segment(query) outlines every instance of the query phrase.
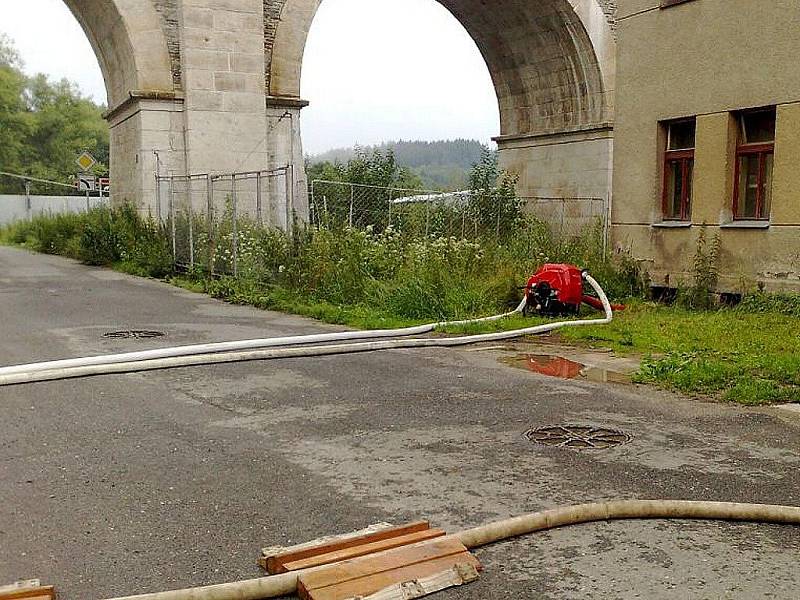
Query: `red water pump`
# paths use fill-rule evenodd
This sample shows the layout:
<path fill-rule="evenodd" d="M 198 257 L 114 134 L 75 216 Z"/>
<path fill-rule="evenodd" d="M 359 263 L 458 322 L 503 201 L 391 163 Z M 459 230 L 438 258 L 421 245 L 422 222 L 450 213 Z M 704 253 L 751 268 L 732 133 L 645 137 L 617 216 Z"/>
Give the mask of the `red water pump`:
<path fill-rule="evenodd" d="M 584 293 L 584 284 L 583 271 L 574 265 L 562 264 L 545 264 L 529 280 L 525 289 L 527 301 L 526 312 L 550 316 L 567 315 L 577 315 L 580 311 L 581 305 L 585 303 L 598 310 L 603 310 L 602 302 L 598 298 Z M 621 310 L 625 308 L 620 305 L 613 305 L 612 310 Z"/>

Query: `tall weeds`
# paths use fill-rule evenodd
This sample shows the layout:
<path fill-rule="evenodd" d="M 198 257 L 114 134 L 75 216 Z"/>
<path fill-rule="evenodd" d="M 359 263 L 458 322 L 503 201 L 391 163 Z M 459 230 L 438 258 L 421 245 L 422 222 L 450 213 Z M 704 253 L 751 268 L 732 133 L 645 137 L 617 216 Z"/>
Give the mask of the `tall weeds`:
<path fill-rule="evenodd" d="M 623 258 L 611 259 L 603 252 L 602 227 L 591 228 L 579 237 L 557 238 L 545 224 L 529 216 L 519 216 L 513 229 L 498 237 L 490 232 L 471 240 L 454 237 L 409 235 L 390 226 L 381 230 L 342 228 L 330 230 L 296 227 L 290 236 L 275 229 L 261 228 L 245 217 L 237 221 L 237 279 L 232 278 L 233 229 L 229 214 L 213 226 L 193 217 L 195 270 L 188 274 L 217 296 L 263 306 L 282 306 L 289 297 L 303 302 L 364 311 L 407 320 L 449 319 L 497 312 L 520 301 L 523 283 L 544 262 L 568 262 L 592 270 L 612 296 L 619 298 L 643 294 L 647 286 L 636 264 Z M 115 265 L 139 275 L 162 277 L 172 270 L 170 230 L 143 218 L 130 206 L 112 209 L 96 209 L 84 215 L 42 217 L 7 228 L 2 234 L 8 242 L 26 245 L 36 250 L 71 256 L 90 264 Z M 177 222 L 178 232 L 188 228 L 188 223 Z M 214 231 L 212 244 L 209 240 L 208 231 Z"/>

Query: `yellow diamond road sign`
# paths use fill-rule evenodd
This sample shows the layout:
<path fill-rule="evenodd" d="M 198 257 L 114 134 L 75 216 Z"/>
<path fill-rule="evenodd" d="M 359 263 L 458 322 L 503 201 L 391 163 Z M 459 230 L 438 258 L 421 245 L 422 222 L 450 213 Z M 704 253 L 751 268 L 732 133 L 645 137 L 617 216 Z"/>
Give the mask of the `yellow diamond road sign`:
<path fill-rule="evenodd" d="M 88 152 L 83 152 L 77 159 L 76 161 L 83 171 L 89 171 L 97 162 L 93 156 Z"/>

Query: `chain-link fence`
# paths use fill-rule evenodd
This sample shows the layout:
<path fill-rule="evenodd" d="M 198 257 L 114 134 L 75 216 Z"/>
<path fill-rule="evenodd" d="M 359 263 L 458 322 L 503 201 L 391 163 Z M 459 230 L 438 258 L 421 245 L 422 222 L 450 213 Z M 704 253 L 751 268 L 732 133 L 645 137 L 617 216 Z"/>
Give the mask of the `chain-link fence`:
<path fill-rule="evenodd" d="M 608 201 L 601 198 L 571 198 L 507 197 L 499 191 L 473 191 L 441 192 L 392 188 L 319 180 L 311 182 L 310 219 L 317 228 L 343 227 L 384 229 L 389 226 L 411 236 L 437 236 L 467 238 L 476 238 L 489 235 L 499 237 L 514 229 L 522 215 L 530 215 L 548 225 L 556 237 L 578 237 L 588 229 L 599 226 L 608 237 Z"/>
<path fill-rule="evenodd" d="M 290 230 L 297 216 L 293 208 L 293 194 L 288 167 L 272 170 L 219 175 L 159 176 L 156 181 L 155 217 L 167 229 L 176 266 L 193 270 L 198 269 L 214 274 L 238 274 L 239 258 L 243 250 L 242 242 L 252 237 L 248 232 L 273 229 Z"/>
<path fill-rule="evenodd" d="M 606 235 L 608 228 L 607 201 L 599 198 L 535 198 L 511 197 L 498 191 L 475 191 L 443 192 L 373 186 L 318 180 L 311 182 L 309 214 L 296 214 L 289 167 L 275 170 L 221 175 L 163 176 L 157 178 L 155 216 L 167 231 L 176 266 L 209 273 L 238 275 L 243 257 L 249 257 L 254 241 L 277 230 L 290 231 L 296 223 L 308 221 L 312 227 L 319 229 L 356 228 L 383 231 L 390 227 L 408 237 L 452 237 L 464 239 L 501 238 L 512 233 L 527 213 L 546 224 L 555 238 L 578 237 L 591 228 L 601 227 Z"/>

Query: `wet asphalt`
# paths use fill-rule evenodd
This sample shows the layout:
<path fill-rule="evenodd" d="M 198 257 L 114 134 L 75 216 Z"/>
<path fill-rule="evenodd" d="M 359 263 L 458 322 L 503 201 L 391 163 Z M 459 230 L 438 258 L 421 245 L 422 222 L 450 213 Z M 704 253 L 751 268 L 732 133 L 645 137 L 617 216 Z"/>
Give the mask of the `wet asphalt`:
<path fill-rule="evenodd" d="M 95 599 L 256 577 L 258 549 L 358 529 L 379 521 L 399 522 L 426 518 L 450 531 L 553 506 L 609 499 L 664 498 L 800 504 L 800 414 L 776 408 L 750 409 L 686 399 L 645 387 L 548 378 L 507 365 L 508 354 L 496 349 L 428 349 L 190 368 L 0 388 L 0 583 L 36 577 L 57 586 L 62 600 Z M 442 593 L 441 599 L 528 598 L 800 598 L 800 528 L 765 525 L 653 521 L 592 524 L 558 530 L 477 550 L 485 569 L 478 583 Z M 226 304 L 159 283 L 10 248 L 0 248 L 0 364 L 9 364 L 171 345 L 335 330 L 310 320 Z M 601 451 L 580 451 L 534 445 L 524 435 L 529 428 L 565 423 L 603 426 L 624 431 L 633 439 L 626 445 Z M 164 338 L 138 340 L 106 339 L 103 333 L 129 329 L 162 330 Z"/>

